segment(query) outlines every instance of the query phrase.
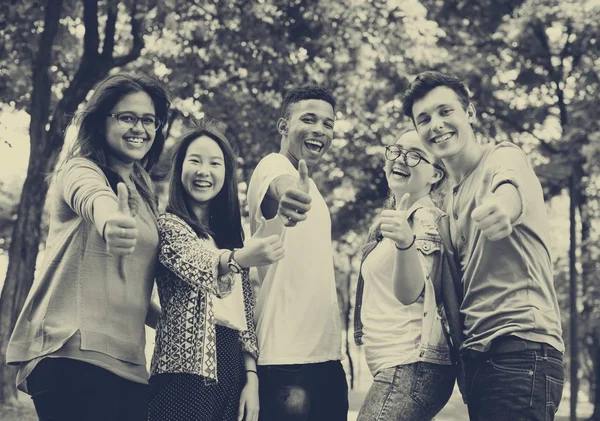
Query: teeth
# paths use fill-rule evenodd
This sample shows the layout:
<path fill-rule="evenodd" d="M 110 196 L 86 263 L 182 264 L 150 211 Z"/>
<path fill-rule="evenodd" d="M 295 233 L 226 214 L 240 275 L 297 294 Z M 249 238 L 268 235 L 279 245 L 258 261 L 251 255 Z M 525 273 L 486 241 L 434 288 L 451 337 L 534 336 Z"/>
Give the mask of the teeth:
<path fill-rule="evenodd" d="M 399 175 L 405 177 L 407 177 L 411 174 L 407 171 L 402 169 L 396 168 L 395 167 L 392 171 L 393 174 Z"/>
<path fill-rule="evenodd" d="M 323 148 L 324 144 L 323 142 L 310 139 L 305 141 L 305 144 L 311 149 L 315 148 L 316 149 L 319 151 Z"/>
<path fill-rule="evenodd" d="M 139 144 L 144 142 L 144 140 L 143 138 L 133 137 L 128 137 L 124 139 L 127 141 L 127 142 Z"/>
<path fill-rule="evenodd" d="M 448 140 L 452 135 L 452 133 L 447 133 L 447 134 L 436 137 L 432 139 L 431 140 L 432 143 L 439 143 Z"/>
<path fill-rule="evenodd" d="M 209 182 L 205 181 L 195 181 L 194 184 L 195 186 L 200 187 L 209 187 L 213 185 Z"/>

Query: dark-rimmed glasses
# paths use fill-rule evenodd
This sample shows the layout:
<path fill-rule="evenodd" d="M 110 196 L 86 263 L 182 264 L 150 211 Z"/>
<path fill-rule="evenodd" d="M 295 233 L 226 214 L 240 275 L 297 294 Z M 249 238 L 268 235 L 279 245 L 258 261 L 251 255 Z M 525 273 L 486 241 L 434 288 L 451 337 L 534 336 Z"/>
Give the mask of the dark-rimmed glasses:
<path fill-rule="evenodd" d="M 153 116 L 147 116 L 139 117 L 130 112 L 124 112 L 120 113 L 112 113 L 107 115 L 110 117 L 115 118 L 115 119 L 120 127 L 128 129 L 132 128 L 140 121 L 142 122 L 142 126 L 147 130 L 156 131 L 160 128 L 160 122 Z"/>
<path fill-rule="evenodd" d="M 420 162 L 422 160 L 430 164 L 432 163 L 416 151 L 406 151 L 402 150 L 399 146 L 395 145 L 390 145 L 385 147 L 385 158 L 390 161 L 395 161 L 398 157 L 402 156 L 403 162 L 409 167 L 413 167 L 417 166 Z"/>

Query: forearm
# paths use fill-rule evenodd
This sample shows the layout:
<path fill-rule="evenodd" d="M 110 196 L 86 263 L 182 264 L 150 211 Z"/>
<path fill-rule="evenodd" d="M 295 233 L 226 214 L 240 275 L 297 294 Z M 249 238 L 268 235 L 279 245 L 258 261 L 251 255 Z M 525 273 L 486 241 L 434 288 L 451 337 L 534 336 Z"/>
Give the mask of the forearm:
<path fill-rule="evenodd" d="M 504 206 L 506 210 L 511 223 L 515 222 L 523 212 L 523 204 L 517 187 L 510 183 L 506 182 L 497 187 L 493 194 Z"/>
<path fill-rule="evenodd" d="M 104 228 L 106 223 L 109 219 L 118 209 L 118 203 L 114 199 L 109 196 L 99 196 L 94 200 L 93 205 L 93 221 L 96 228 L 99 234 L 104 238 Z"/>
<path fill-rule="evenodd" d="M 287 190 L 297 185 L 298 179 L 288 174 L 285 174 L 280 176 L 273 180 L 269 186 L 266 196 L 272 200 L 279 202 Z"/>
<path fill-rule="evenodd" d="M 244 352 L 243 355 L 244 363 L 246 374 L 247 380 L 254 380 L 252 379 L 258 380 L 257 369 L 256 361 L 253 355 L 247 352 Z"/>
<path fill-rule="evenodd" d="M 396 298 L 404 305 L 409 305 L 415 302 L 422 293 L 425 283 L 425 279 L 418 252 L 414 245 L 406 250 L 396 250 L 396 253 L 393 274 L 394 293 Z"/>
<path fill-rule="evenodd" d="M 146 318 L 145 323 L 148 326 L 156 330 L 156 326 L 161 313 L 161 309 L 159 305 L 152 301 L 151 300 L 150 304 Z"/>

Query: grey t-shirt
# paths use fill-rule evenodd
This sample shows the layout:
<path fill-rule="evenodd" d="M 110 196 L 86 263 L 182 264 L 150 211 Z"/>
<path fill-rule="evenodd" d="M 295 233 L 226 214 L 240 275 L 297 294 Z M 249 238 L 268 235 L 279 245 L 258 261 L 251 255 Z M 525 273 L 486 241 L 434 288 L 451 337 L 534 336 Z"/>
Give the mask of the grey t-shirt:
<path fill-rule="evenodd" d="M 486 150 L 479 164 L 450 191 L 447 202 L 451 239 L 455 260 L 461 271 L 464 297 L 461 307 L 461 313 L 464 317 L 464 338 L 463 349 L 487 351 L 493 338 L 510 334 L 524 339 L 548 344 L 564 353 L 560 314 L 553 279 L 552 263 L 549 250 L 549 225 L 541 186 L 523 150 L 511 143 L 504 142 Z M 515 223 L 513 232 L 507 237 L 498 241 L 490 241 L 480 233 L 470 215 L 475 207 L 475 197 L 487 171 L 491 176 L 490 191 L 494 191 L 499 185 L 507 182 L 517 187 L 522 203 L 522 212 Z"/>

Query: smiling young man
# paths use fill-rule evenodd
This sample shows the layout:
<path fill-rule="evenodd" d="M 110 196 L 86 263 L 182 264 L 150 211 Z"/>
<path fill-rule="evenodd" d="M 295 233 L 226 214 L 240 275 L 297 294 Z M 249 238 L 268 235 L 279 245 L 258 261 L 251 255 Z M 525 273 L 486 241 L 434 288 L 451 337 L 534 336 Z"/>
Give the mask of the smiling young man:
<path fill-rule="evenodd" d="M 564 380 L 562 356 L 564 349 L 559 310 L 553 279 L 548 220 L 541 186 L 523 151 L 513 143 L 505 142 L 492 146 L 480 145 L 472 128 L 476 115 L 465 85 L 454 76 L 429 71 L 419 74 L 405 92 L 404 112 L 413 122 L 425 147 L 445 164 L 452 187 L 446 202 L 446 229 L 441 228 L 442 236 L 446 232 L 446 252 L 460 283 L 459 326 L 454 326 L 454 339 L 458 330 L 460 347 L 466 369 L 466 397 L 471 420 L 552 420 L 561 398 Z"/>
<path fill-rule="evenodd" d="M 252 234 L 268 236 L 276 234 L 281 236 L 286 256 L 274 264 L 257 268 L 260 287 L 255 310 L 259 350 L 258 371 L 260 382 L 260 421 L 304 420 L 309 421 L 326 420 L 335 421 L 348 419 L 347 384 L 344 370 L 341 364 L 341 329 L 335 282 L 331 241 L 331 221 L 327 205 L 310 175 L 331 145 L 333 134 L 335 100 L 327 89 L 314 86 L 303 86 L 292 90 L 285 97 L 277 127 L 281 137 L 280 151 L 264 157 L 255 170 L 249 183 L 248 198 Z"/>

